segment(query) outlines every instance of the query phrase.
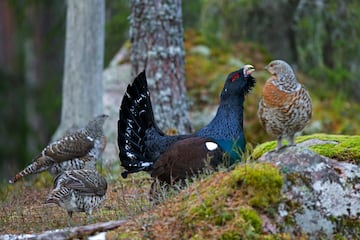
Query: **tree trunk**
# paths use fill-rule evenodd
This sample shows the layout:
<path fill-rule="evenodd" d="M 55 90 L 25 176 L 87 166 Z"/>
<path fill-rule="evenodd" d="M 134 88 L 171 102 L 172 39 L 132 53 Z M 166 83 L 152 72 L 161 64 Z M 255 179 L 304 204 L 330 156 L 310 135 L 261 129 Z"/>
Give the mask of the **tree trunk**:
<path fill-rule="evenodd" d="M 59 89 L 61 85 L 63 57 L 63 41 L 59 36 L 63 36 L 63 23 L 65 8 L 65 4 L 60 1 L 55 2 L 43 1 L 39 2 L 29 1 L 23 2 L 7 0 L 1 0 L 0 5 L 0 102 L 0 113 L 2 120 L 1 132 L 4 143 L 0 142 L 0 178 L 7 177 L 30 162 L 33 157 L 48 143 L 49 139 L 58 123 L 60 105 L 57 100 L 60 96 Z"/>
<path fill-rule="evenodd" d="M 102 78 L 104 47 L 104 26 L 105 4 L 103 0 L 68 0 L 66 31 L 65 57 L 62 100 L 61 123 L 58 129 L 54 135 L 53 139 L 60 137 L 65 131 L 74 126 L 78 127 L 84 125 L 95 116 L 103 112 L 103 106 L 102 97 L 103 93 Z"/>
<path fill-rule="evenodd" d="M 0 54 L 0 71 L 7 72 L 11 72 L 13 67 L 15 64 L 15 43 L 14 45 L 15 39 L 14 34 L 15 30 L 14 25 L 15 25 L 14 21 L 14 17 L 11 12 L 10 6 L 8 1 L 0 1 L 0 52 L 3 54 Z"/>
<path fill-rule="evenodd" d="M 180 133 L 188 132 L 191 128 L 187 114 L 186 91 L 185 85 L 184 62 L 184 58 L 185 54 L 183 42 L 183 36 L 181 0 L 132 0 L 131 5 L 130 28 L 131 54 L 132 74 L 134 76 L 146 68 L 147 78 L 149 85 L 155 118 L 158 125 L 162 130 L 167 131 L 176 129 Z"/>

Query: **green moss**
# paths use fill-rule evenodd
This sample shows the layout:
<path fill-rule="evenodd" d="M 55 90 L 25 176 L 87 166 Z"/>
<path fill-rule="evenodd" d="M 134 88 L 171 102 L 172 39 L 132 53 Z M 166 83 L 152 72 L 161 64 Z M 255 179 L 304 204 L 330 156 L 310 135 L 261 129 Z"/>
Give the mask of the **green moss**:
<path fill-rule="evenodd" d="M 191 223 L 195 220 L 205 220 L 210 222 L 216 225 L 223 225 L 227 221 L 232 220 L 233 216 L 232 212 L 227 211 L 225 207 L 225 201 L 226 201 L 229 189 L 225 186 L 220 183 L 216 190 L 212 189 L 208 189 L 208 190 L 204 192 L 200 198 L 200 203 L 199 201 L 195 202 L 199 197 L 199 195 L 195 195 L 192 197 L 190 197 L 190 201 L 194 204 L 189 204 L 191 207 L 189 213 L 189 218 L 184 219 L 186 223 Z"/>
<path fill-rule="evenodd" d="M 338 233 L 334 235 L 334 239 L 340 240 L 345 239 L 354 239 L 360 235 L 360 219 L 358 218 L 353 218 L 343 217 L 339 219 L 337 218 L 333 218 L 335 219 L 331 220 L 335 222 L 338 229 Z"/>
<path fill-rule="evenodd" d="M 230 211 L 223 210 L 223 211 L 216 215 L 214 221 L 216 226 L 217 225 L 223 225 L 228 221 L 232 220 L 234 218 L 234 214 Z"/>
<path fill-rule="evenodd" d="M 318 134 L 312 134 L 314 135 L 300 136 L 296 138 L 296 143 L 300 143 L 312 139 L 318 139 L 324 141 L 334 141 L 338 144 L 321 144 L 310 146 L 309 148 L 314 151 L 324 156 L 342 161 L 349 161 L 358 164 L 360 163 L 360 135 L 354 135 L 353 136 L 347 135 L 340 135 Z M 260 145 L 255 148 L 252 155 L 253 159 L 257 159 L 267 152 L 275 149 L 276 145 L 276 141 L 270 141 L 272 142 L 267 142 Z"/>
<path fill-rule="evenodd" d="M 242 235 L 237 231 L 231 230 L 232 231 L 227 231 L 220 236 L 219 239 L 220 240 L 239 240 L 244 239 Z"/>
<path fill-rule="evenodd" d="M 317 134 L 313 134 L 315 135 L 305 136 L 300 137 L 298 142 L 302 142 L 311 139 L 315 138 L 326 141 L 335 141 L 339 144 L 333 144 L 315 145 L 310 147 L 310 149 L 318 153 L 327 157 L 343 161 L 353 161 L 358 164 L 360 163 L 360 135 L 354 135 L 353 136 L 347 135 L 337 135 Z"/>
<path fill-rule="evenodd" d="M 258 240 L 256 239 L 269 240 L 288 240 L 295 239 L 289 235 L 291 234 L 274 234 L 270 235 L 262 234 L 262 235 L 254 233 L 255 232 L 248 231 L 244 234 L 239 232 L 239 230 L 228 230 L 230 231 L 226 231 L 220 235 L 218 239 L 221 240 L 241 240 L 245 239 L 249 240 L 251 239 Z M 305 239 L 307 239 L 308 238 L 303 238 Z M 298 238 L 301 239 L 303 239 L 302 238 Z"/>
<path fill-rule="evenodd" d="M 261 157 L 261 156 L 267 152 L 274 150 L 276 147 L 276 141 L 270 141 L 261 144 L 255 147 L 254 152 L 253 150 L 252 157 L 253 159 L 257 159 Z"/>
<path fill-rule="evenodd" d="M 347 238 L 343 236 L 339 235 L 341 234 L 337 234 L 333 236 L 335 237 L 332 239 L 337 240 L 346 240 Z"/>
<path fill-rule="evenodd" d="M 254 163 L 252 164 L 244 164 L 237 166 L 231 173 L 218 173 L 200 183 L 191 194 L 183 198 L 183 202 L 182 213 L 176 217 L 182 219 L 182 230 L 187 233 L 186 237 L 191 237 L 198 236 L 202 238 L 206 237 L 204 229 L 211 229 L 219 233 L 219 239 L 258 239 L 262 236 L 262 220 L 258 212 L 259 211 L 270 216 L 271 209 L 282 198 L 280 193 L 283 181 L 277 168 L 270 164 L 264 163 Z"/>
<path fill-rule="evenodd" d="M 131 239 L 135 240 L 140 239 L 144 239 L 137 236 L 138 233 L 136 232 L 122 232 L 123 233 L 119 233 L 117 236 L 107 236 L 107 238 L 109 237 L 109 239 Z"/>
<path fill-rule="evenodd" d="M 254 207 L 263 208 L 267 208 L 279 202 L 281 196 L 280 194 L 283 183 L 283 180 L 280 174 L 278 169 L 272 165 L 263 163 L 265 164 L 250 164 L 244 165 L 235 169 L 232 173 L 232 186 L 236 187 L 240 185 L 245 194 L 250 196 L 249 200 L 249 204 Z"/>
<path fill-rule="evenodd" d="M 260 217 L 256 211 L 250 208 L 240 207 L 239 211 L 240 215 L 245 221 L 249 226 L 249 229 L 253 230 L 254 232 L 261 233 L 262 227 L 262 221 Z"/>

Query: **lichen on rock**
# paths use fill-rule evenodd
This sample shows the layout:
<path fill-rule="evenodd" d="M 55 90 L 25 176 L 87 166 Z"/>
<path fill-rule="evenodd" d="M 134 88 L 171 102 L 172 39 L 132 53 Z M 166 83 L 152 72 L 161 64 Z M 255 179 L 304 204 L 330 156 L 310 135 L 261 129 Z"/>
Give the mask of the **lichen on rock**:
<path fill-rule="evenodd" d="M 277 152 L 270 152 L 265 154 L 257 160 L 260 162 L 270 162 L 276 165 L 281 172 L 284 180 L 284 184 L 282 189 L 285 199 L 279 206 L 278 211 L 278 224 L 283 231 L 292 233 L 295 238 L 300 233 L 304 233 L 308 235 L 310 239 L 326 238 L 331 239 L 334 235 L 339 234 L 349 239 L 358 238 L 360 233 L 353 232 L 354 224 L 359 229 L 360 224 L 359 220 L 354 222 L 349 226 L 342 224 L 345 220 L 359 219 L 360 213 L 360 170 L 359 166 L 350 163 L 337 161 L 318 154 L 307 148 L 299 147 L 287 147 Z M 342 225 L 341 229 L 337 226 Z"/>

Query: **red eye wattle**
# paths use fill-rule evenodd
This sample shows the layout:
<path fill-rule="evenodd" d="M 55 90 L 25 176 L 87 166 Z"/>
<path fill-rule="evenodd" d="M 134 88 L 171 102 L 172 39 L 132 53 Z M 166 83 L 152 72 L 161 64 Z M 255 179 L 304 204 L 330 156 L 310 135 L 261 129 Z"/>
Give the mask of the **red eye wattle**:
<path fill-rule="evenodd" d="M 239 73 L 234 74 L 231 78 L 231 82 L 232 82 L 236 79 L 239 78 Z"/>

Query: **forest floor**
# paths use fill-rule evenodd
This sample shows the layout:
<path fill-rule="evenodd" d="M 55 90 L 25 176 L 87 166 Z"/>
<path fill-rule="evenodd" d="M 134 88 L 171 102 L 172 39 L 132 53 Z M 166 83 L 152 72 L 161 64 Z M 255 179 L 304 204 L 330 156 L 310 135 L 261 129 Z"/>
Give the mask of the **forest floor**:
<path fill-rule="evenodd" d="M 52 188 L 52 181 L 50 175 L 46 173 L 43 173 L 30 179 L 22 180 L 13 185 L 6 185 L 2 187 L 1 192 L 0 217 L 0 235 L 7 234 L 34 234 L 43 232 L 49 230 L 65 228 L 71 226 L 79 226 L 93 223 L 110 221 L 115 220 L 128 219 L 151 208 L 148 198 L 150 186 L 150 177 L 144 173 L 136 174 L 126 179 L 113 179 L 109 181 L 106 199 L 102 206 L 93 212 L 92 216 L 88 219 L 85 213 L 74 213 L 72 219 L 69 218 L 65 210 L 55 204 L 44 204 L 45 199 Z"/>
<path fill-rule="evenodd" d="M 160 198 L 161 204 L 153 205 L 149 200 L 149 191 L 152 180 L 147 173 L 140 173 L 132 174 L 124 180 L 120 175 L 119 163 L 106 169 L 99 169 L 108 180 L 107 200 L 94 212 L 90 219 L 83 213 L 74 213 L 71 223 L 65 210 L 53 204 L 43 204 L 52 187 L 52 179 L 48 173 L 42 173 L 34 176 L 30 176 L 14 184 L 5 184 L 0 189 L 0 235 L 9 234 L 38 234 L 45 231 L 112 221 L 125 220 L 118 228 L 106 233 L 106 239 L 227 239 L 295 239 L 287 232 L 273 234 L 276 228 L 276 211 L 278 204 L 283 198 L 281 191 L 283 180 L 279 171 L 275 165 L 253 161 L 266 152 L 275 148 L 276 142 L 272 141 L 258 146 L 252 151 L 246 152 L 245 162 L 238 164 L 233 170 L 221 169 L 217 172 L 207 171 L 179 193 L 175 190 L 170 192 L 160 191 Z M 337 141 L 336 147 L 330 144 L 308 147 L 325 156 L 342 161 L 353 159 L 352 163 L 359 164 L 359 136 L 350 136 L 318 134 L 307 136 L 299 136 L 296 141 L 300 145 L 310 139 L 317 139 L 325 141 Z M 298 239 L 308 239 L 301 235 Z M 75 235 L 80 238 L 85 235 Z"/>
<path fill-rule="evenodd" d="M 121 178 L 119 174 L 107 174 L 108 183 L 107 198 L 103 205 L 88 219 L 85 213 L 74 213 L 71 224 L 64 209 L 52 204 L 43 204 L 51 188 L 51 178 L 47 172 L 39 175 L 22 180 L 13 185 L 6 185 L 1 189 L 0 222 L 0 235 L 11 234 L 21 235 L 26 234 L 39 234 L 49 230 L 63 229 L 68 227 L 83 226 L 88 224 L 121 220 L 126 220 L 120 227 L 106 234 L 106 239 L 188 239 L 195 236 L 199 239 L 207 239 L 211 236 L 217 239 L 238 239 L 226 237 L 245 237 L 254 236 L 259 237 L 263 236 L 261 229 L 261 219 L 257 212 L 249 203 L 255 196 L 245 192 L 254 192 L 251 184 L 251 189 L 242 184 L 237 184 L 242 178 L 251 177 L 244 182 L 264 177 L 267 181 L 259 180 L 259 182 L 271 183 L 281 178 L 279 174 L 275 174 L 276 169 L 267 165 L 242 164 L 240 168 L 234 171 L 222 170 L 216 173 L 208 172 L 195 179 L 195 181 L 179 193 L 177 188 L 173 191 L 160 191 L 160 197 L 161 204 L 155 205 L 149 202 L 149 192 L 151 180 L 148 174 L 144 173 L 133 174 L 126 179 Z M 274 187 L 269 188 L 271 192 L 270 194 L 261 187 L 264 193 L 273 199 Z M 267 201 L 267 197 L 261 197 L 261 202 Z M 261 210 L 263 216 L 267 211 Z M 85 237 L 82 235 L 75 235 L 79 237 Z M 286 235 L 284 239 L 288 239 Z"/>

